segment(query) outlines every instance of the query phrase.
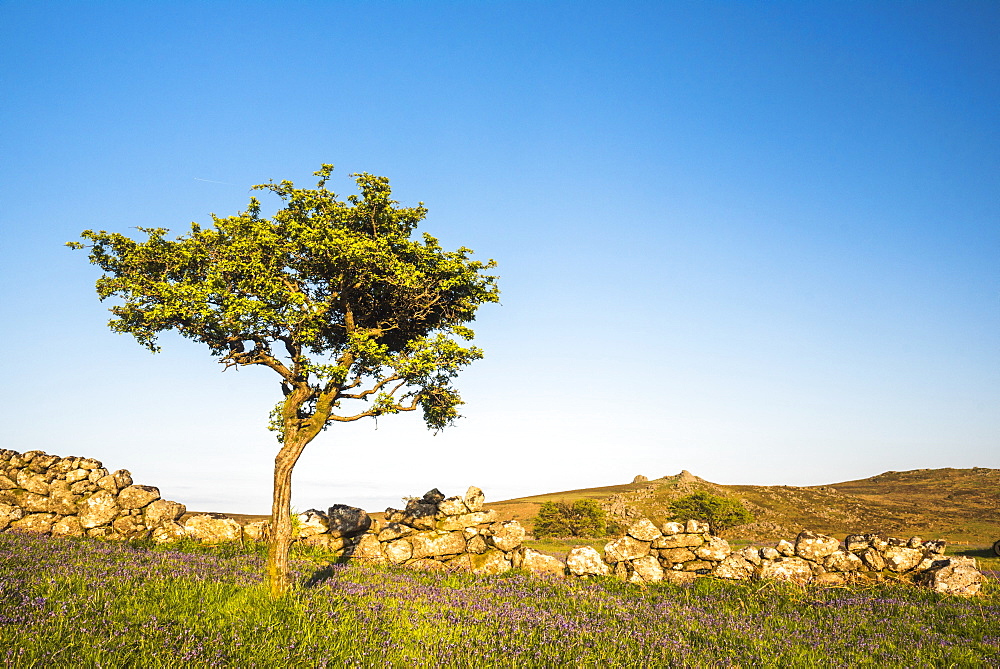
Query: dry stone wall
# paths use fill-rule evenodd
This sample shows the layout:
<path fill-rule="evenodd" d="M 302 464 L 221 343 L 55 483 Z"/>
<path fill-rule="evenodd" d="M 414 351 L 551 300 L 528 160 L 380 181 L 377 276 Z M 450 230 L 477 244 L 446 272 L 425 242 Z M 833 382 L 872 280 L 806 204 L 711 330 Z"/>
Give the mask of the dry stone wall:
<path fill-rule="evenodd" d="M 623 536 L 607 543 L 602 554 L 590 546 L 572 547 L 564 561 L 522 545 L 527 533 L 517 521 L 498 521 L 494 512 L 483 509 L 483 492 L 474 486 L 462 497 L 446 497 L 437 489 L 409 501 L 405 509 L 386 509 L 384 523 L 371 519 L 353 524 L 349 533 L 324 528 L 340 526 L 334 507 L 326 514 L 314 509 L 299 515 L 299 536 L 304 543 L 334 550 L 346 558 L 427 569 L 457 569 L 483 573 L 498 573 L 517 568 L 541 574 L 572 577 L 612 576 L 636 584 L 667 582 L 682 584 L 707 576 L 732 580 L 775 579 L 803 585 L 842 585 L 891 580 L 929 586 L 944 594 L 976 595 L 984 579 L 973 558 L 945 557 L 943 541 L 902 540 L 874 535 L 850 535 L 843 543 L 832 537 L 804 530 L 792 541 L 782 540 L 773 547 L 747 547 L 734 551 L 724 538 L 712 535 L 708 524 L 689 519 L 686 523 L 668 522 L 658 527 L 646 518 L 633 522 Z M 368 516 L 359 509 L 352 509 L 359 516 Z"/>
<path fill-rule="evenodd" d="M 72 456 L 62 457 L 38 451 L 18 452 L 0 448 L 0 531 L 8 529 L 64 536 L 87 536 L 105 539 L 127 539 L 152 537 L 160 541 L 170 541 L 186 535 L 177 521 L 186 511 L 183 504 L 162 499 L 157 488 L 133 483 L 130 473 L 126 470 L 108 471 L 99 460 Z"/>
<path fill-rule="evenodd" d="M 850 535 L 844 540 L 804 530 L 793 541 L 781 540 L 773 547 L 747 547 L 734 551 L 725 539 L 711 535 L 708 525 L 694 520 L 657 526 L 644 517 L 634 521 L 623 536 L 607 542 L 602 553 L 589 546 L 572 547 L 564 561 L 522 545 L 528 533 L 516 520 L 500 521 L 495 511 L 484 508 L 485 497 L 481 489 L 471 486 L 463 496 L 447 497 L 436 488 L 408 501 L 404 509 L 387 508 L 383 520 L 372 519 L 363 509 L 337 504 L 324 511 L 311 509 L 296 516 L 296 540 L 339 557 L 423 569 L 452 569 L 495 575 L 515 568 L 556 577 L 613 577 L 637 584 L 665 582 L 686 583 L 705 576 L 734 580 L 779 579 L 802 585 L 843 585 L 891 579 L 927 586 L 945 594 L 972 595 L 979 592 L 984 579 L 973 558 L 945 557 L 943 541 L 902 540 L 874 535 Z M 160 543 L 186 538 L 212 543 L 267 539 L 268 520 L 242 524 L 222 514 L 187 514 L 184 504 L 162 499 L 156 487 L 134 484 L 128 470 L 108 471 L 98 459 L 49 455 L 41 451 L 18 452 L 0 449 L 0 529 L 66 536 L 85 536 L 113 540 L 150 538 Z"/>

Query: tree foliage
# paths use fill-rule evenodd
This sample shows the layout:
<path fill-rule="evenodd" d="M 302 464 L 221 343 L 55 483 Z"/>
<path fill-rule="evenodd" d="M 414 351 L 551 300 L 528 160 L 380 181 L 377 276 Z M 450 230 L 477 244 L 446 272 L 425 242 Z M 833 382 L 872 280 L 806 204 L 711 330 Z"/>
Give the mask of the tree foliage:
<path fill-rule="evenodd" d="M 423 206 L 403 207 L 391 197 L 388 179 L 365 173 L 352 175 L 360 193 L 342 200 L 326 186 L 334 167 L 323 164 L 316 189 L 299 189 L 290 180 L 252 186 L 277 196 L 283 206 L 271 217 L 262 216 L 261 202 L 252 196 L 247 210 L 228 217 L 213 216 L 210 227 L 192 223 L 189 232 L 171 240 L 163 228 L 138 227 L 148 239 L 137 241 L 118 233 L 86 230 L 81 236 L 90 242 L 90 260 L 105 272 L 97 282 L 99 299 L 117 298 L 109 325 L 112 331 L 129 334 L 152 352 L 158 352 L 157 335 L 168 330 L 205 345 L 225 368 L 260 364 L 278 374 L 283 399 L 275 406 L 270 423 L 282 443 L 275 466 L 273 553 L 284 553 L 284 568 L 268 564 L 274 593 L 285 590 L 276 580 L 287 577 L 287 527 L 291 470 L 305 445 L 330 424 L 419 409 L 427 426 L 437 431 L 455 422 L 462 399 L 451 383 L 463 366 L 483 356 L 480 349 L 469 344 L 475 333 L 468 327 L 481 303 L 498 302 L 497 277 L 485 273 L 496 263 L 472 260 L 470 248 L 447 251 L 426 232 L 418 240 L 411 236 L 428 211 Z"/>
<path fill-rule="evenodd" d="M 590 537 L 603 536 L 606 531 L 606 513 L 594 499 L 580 499 L 571 503 L 564 501 L 544 502 L 534 520 L 533 534 L 538 538 L 553 536 L 562 537 Z"/>
<path fill-rule="evenodd" d="M 671 503 L 670 510 L 672 514 L 671 520 L 684 522 L 689 519 L 693 519 L 709 523 L 713 532 L 721 532 L 732 527 L 752 522 L 753 517 L 740 500 L 714 495 L 707 492 L 699 492 L 679 498 Z"/>

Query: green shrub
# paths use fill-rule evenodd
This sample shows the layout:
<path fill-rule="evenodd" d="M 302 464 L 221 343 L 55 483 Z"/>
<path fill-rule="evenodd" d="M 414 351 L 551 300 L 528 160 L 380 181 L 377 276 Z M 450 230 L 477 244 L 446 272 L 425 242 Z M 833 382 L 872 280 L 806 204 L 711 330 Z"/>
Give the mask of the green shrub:
<path fill-rule="evenodd" d="M 713 534 L 719 533 L 729 528 L 748 523 L 753 521 L 753 516 L 738 499 L 723 497 L 706 492 L 698 492 L 675 500 L 671 505 L 672 520 L 684 522 L 689 519 L 693 519 L 709 523 Z"/>
<path fill-rule="evenodd" d="M 565 501 L 547 502 L 542 504 L 538 514 L 534 519 L 534 534 L 536 538 L 553 537 L 590 537 L 603 536 L 606 532 L 606 514 L 596 501 L 589 499 L 580 499 L 570 503 Z"/>

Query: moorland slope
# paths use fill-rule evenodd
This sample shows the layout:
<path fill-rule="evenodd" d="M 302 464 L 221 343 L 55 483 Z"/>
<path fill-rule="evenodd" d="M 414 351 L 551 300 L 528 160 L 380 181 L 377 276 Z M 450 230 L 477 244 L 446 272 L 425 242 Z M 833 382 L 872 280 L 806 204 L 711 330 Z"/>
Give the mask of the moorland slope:
<path fill-rule="evenodd" d="M 667 520 L 670 501 L 699 490 L 740 499 L 754 515 L 755 522 L 726 532 L 728 538 L 764 541 L 793 537 L 803 528 L 833 535 L 874 532 L 897 536 L 916 536 L 945 539 L 952 543 L 991 544 L 1000 537 L 1000 469 L 978 468 L 968 469 L 923 469 L 887 472 L 863 479 L 817 486 L 772 486 L 716 484 L 686 472 L 653 480 L 619 485 L 557 492 L 503 501 L 491 504 L 504 518 L 518 519 L 528 526 L 543 502 L 559 500 L 597 499 L 613 518 L 622 522 L 644 515 L 657 523 Z"/>

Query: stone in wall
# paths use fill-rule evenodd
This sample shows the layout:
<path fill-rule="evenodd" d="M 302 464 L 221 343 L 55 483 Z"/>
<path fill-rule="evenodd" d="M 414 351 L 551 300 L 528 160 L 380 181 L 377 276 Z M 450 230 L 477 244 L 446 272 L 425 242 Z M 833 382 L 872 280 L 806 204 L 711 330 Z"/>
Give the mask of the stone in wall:
<path fill-rule="evenodd" d="M 183 524 L 185 536 L 200 541 L 208 543 L 218 543 L 239 541 L 242 537 L 242 526 L 236 521 L 222 514 L 214 513 L 208 513 L 189 516 Z"/>
<path fill-rule="evenodd" d="M 601 557 L 600 553 L 595 549 L 589 546 L 575 546 L 568 552 L 566 563 L 570 574 L 579 577 L 606 576 L 610 573 L 610 569 L 608 565 Z"/>

